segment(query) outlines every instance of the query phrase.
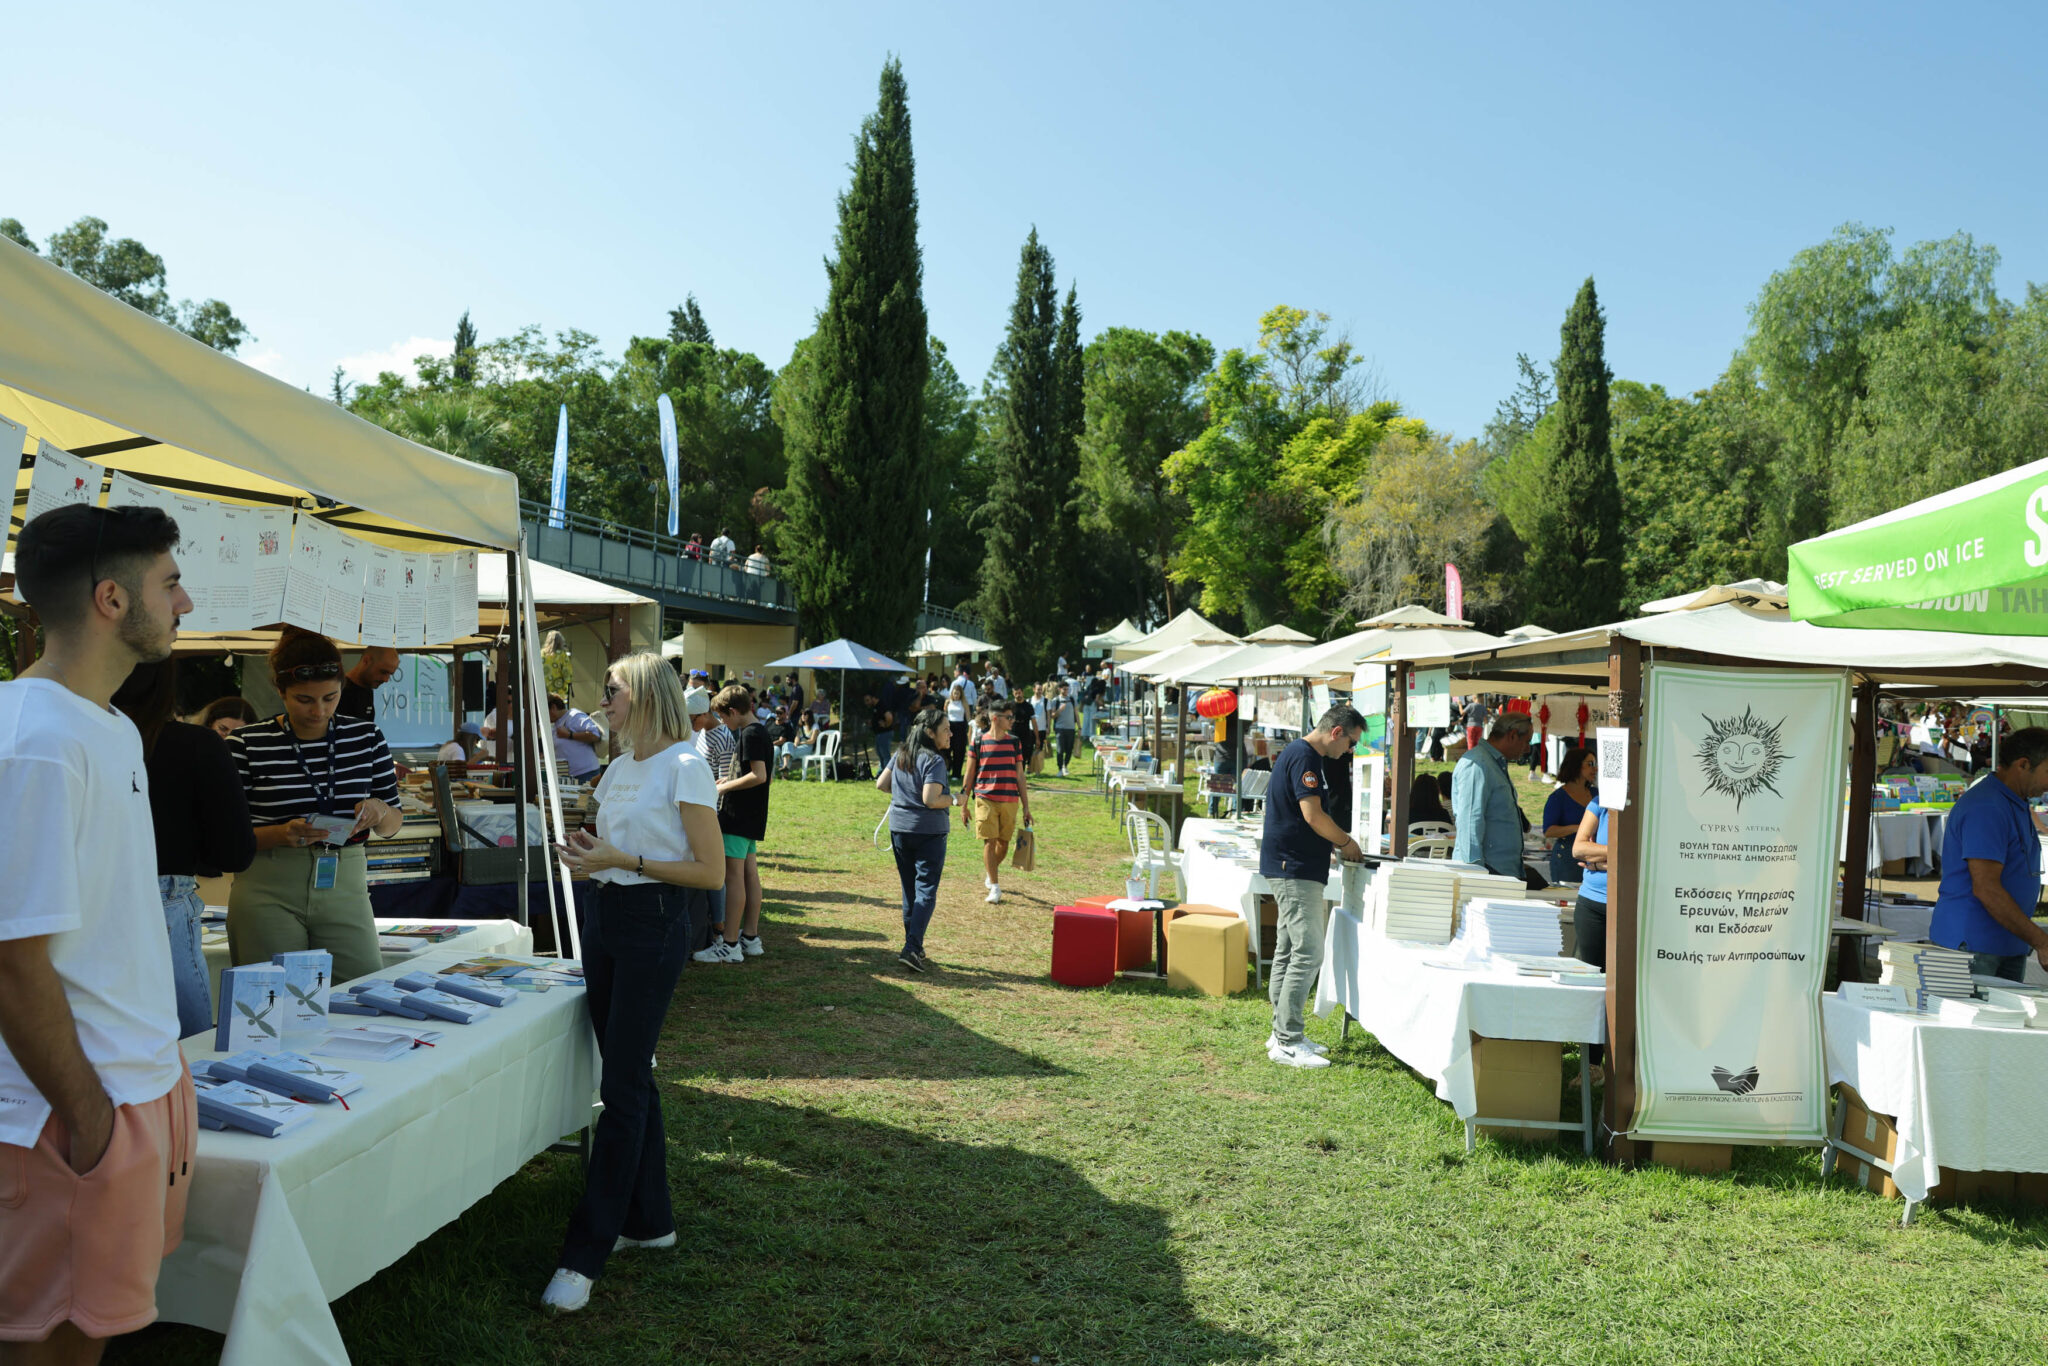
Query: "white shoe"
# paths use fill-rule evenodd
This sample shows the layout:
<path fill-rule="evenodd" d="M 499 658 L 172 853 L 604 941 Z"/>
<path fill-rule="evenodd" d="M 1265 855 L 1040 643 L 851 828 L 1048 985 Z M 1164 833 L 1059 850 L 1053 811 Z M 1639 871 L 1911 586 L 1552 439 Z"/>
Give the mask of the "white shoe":
<path fill-rule="evenodd" d="M 765 948 L 759 936 L 750 936 L 743 934 L 738 942 L 744 957 L 755 957 L 764 956 Z"/>
<path fill-rule="evenodd" d="M 542 1306 L 556 1313 L 572 1313 L 587 1307 L 594 1282 L 591 1278 L 565 1268 L 557 1268 L 542 1297 Z"/>
<path fill-rule="evenodd" d="M 1281 1065 L 1299 1068 L 1325 1068 L 1331 1065 L 1327 1058 L 1319 1055 L 1304 1046 L 1297 1045 L 1293 1047 L 1280 1047 L 1268 1051 L 1269 1060 Z"/>
<path fill-rule="evenodd" d="M 675 1231 L 653 1239 L 639 1240 L 629 1238 L 622 1235 L 615 1241 L 614 1252 L 638 1249 L 647 1249 L 654 1250 L 675 1248 L 679 1237 Z"/>
<path fill-rule="evenodd" d="M 1329 1052 L 1328 1047 L 1304 1036 L 1301 1045 L 1319 1056 L 1326 1056 Z M 1280 1044 L 1275 1034 L 1269 1034 L 1266 1046 L 1269 1053 L 1279 1048 Z"/>
<path fill-rule="evenodd" d="M 985 900 L 989 904 L 998 904 L 1001 900 L 1001 889 L 998 884 L 990 883 L 988 893 Z"/>
<path fill-rule="evenodd" d="M 736 964 L 745 962 L 745 955 L 738 944 L 729 944 L 720 939 L 709 947 L 694 954 L 694 961 L 705 964 Z"/>

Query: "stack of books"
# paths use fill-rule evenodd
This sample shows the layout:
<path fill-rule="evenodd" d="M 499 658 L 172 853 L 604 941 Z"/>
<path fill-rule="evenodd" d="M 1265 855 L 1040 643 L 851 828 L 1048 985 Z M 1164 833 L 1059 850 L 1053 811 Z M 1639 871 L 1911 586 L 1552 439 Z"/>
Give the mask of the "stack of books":
<path fill-rule="evenodd" d="M 1392 939 L 1435 944 L 1448 944 L 1454 929 L 1459 871 L 1456 865 L 1437 860 L 1417 860 L 1382 864 L 1373 886 L 1374 923 L 1383 936 Z"/>
<path fill-rule="evenodd" d="M 275 1137 L 309 1122 L 316 1112 L 309 1106 L 244 1082 L 229 1080 L 195 1086 L 199 1119 L 204 1127 L 217 1130 L 235 1128 L 266 1137 Z"/>
<path fill-rule="evenodd" d="M 1517 901 L 1525 899 L 1528 894 L 1526 884 L 1518 878 L 1495 875 L 1482 869 L 1460 867 L 1456 897 L 1459 917 L 1454 923 L 1454 930 L 1461 929 L 1466 906 L 1474 899 L 1487 899 L 1503 901 Z"/>
<path fill-rule="evenodd" d="M 440 943 L 454 938 L 471 927 L 452 924 L 399 924 L 379 929 L 380 937 L 413 939 L 425 943 Z"/>
<path fill-rule="evenodd" d="M 2035 988 L 2027 987 L 1998 978 L 1995 985 L 1979 979 L 1979 993 L 1990 1006 L 2022 1012 L 2027 1028 L 2048 1029 L 2048 995 Z"/>
<path fill-rule="evenodd" d="M 1936 1013 L 1941 1024 L 2012 1030 L 2025 1029 L 2028 1025 L 2028 1013 L 2022 1008 L 1970 1000 L 1940 999 Z"/>
<path fill-rule="evenodd" d="M 1555 908 L 1546 903 L 1514 899 L 1483 897 L 1466 900 L 1461 911 L 1461 921 L 1455 946 L 1462 948 L 1469 959 L 1500 954 L 1523 954 L 1555 958 L 1562 954 L 1562 934 Z"/>
<path fill-rule="evenodd" d="M 1974 997 L 1975 986 L 1969 970 L 1970 954 L 1926 943 L 1903 943 L 1888 941 L 1879 946 L 1879 955 L 1882 966 L 1880 984 L 1903 986 L 1916 1011 L 1927 1012 L 1944 999 L 1968 1001 Z"/>
<path fill-rule="evenodd" d="M 414 1034 L 386 1028 L 357 1027 L 332 1029 L 312 1051 L 321 1056 L 370 1061 L 389 1061 L 405 1055 L 417 1047 L 418 1037 Z M 437 1037 L 439 1032 L 428 1031 Z"/>
<path fill-rule="evenodd" d="M 1543 978 L 1566 985 L 1585 985 L 1604 986 L 1605 977 L 1602 969 L 1575 959 L 1554 955 L 1505 953 L 1497 955 L 1498 960 L 1513 965 L 1518 976 Z"/>
<path fill-rule="evenodd" d="M 481 979 L 495 986 L 536 993 L 544 992 L 554 985 L 579 986 L 584 985 L 582 965 L 576 959 L 516 958 L 486 956 L 472 959 L 441 969 L 441 974 Z"/>
<path fill-rule="evenodd" d="M 372 839 L 365 847 L 369 884 L 374 886 L 425 880 L 433 876 L 437 867 L 441 840 L 438 822 L 430 816 L 421 820 L 409 814 L 399 834 L 390 840 Z"/>

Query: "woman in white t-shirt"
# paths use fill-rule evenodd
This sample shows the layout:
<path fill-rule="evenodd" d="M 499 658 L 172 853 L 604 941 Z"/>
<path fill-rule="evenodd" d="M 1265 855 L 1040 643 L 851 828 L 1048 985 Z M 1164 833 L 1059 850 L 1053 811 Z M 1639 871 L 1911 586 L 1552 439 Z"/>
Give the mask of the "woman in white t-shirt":
<path fill-rule="evenodd" d="M 967 749 L 969 710 L 964 684 L 957 680 L 951 685 L 946 702 L 946 716 L 950 725 L 951 743 L 947 757 L 949 774 L 957 782 L 961 776 Z"/>
<path fill-rule="evenodd" d="M 581 930 L 585 992 L 602 1059 L 600 1094 L 604 1104 L 593 1139 L 584 1195 L 573 1214 L 557 1269 L 543 1296 L 544 1306 L 562 1313 L 582 1309 L 609 1253 L 622 1246 L 672 1247 L 677 1239 L 667 1180 L 664 1129 L 652 1061 L 675 986 L 692 948 L 696 921 L 709 915 L 708 890 L 724 885 L 725 865 L 712 770 L 689 740 L 691 725 L 683 687 L 674 670 L 658 655 L 643 652 L 613 663 L 603 692 L 605 720 L 629 751 L 608 766 L 594 794 L 599 805 L 596 836 L 576 830 L 558 851 L 569 867 L 590 873 L 598 892 Z"/>

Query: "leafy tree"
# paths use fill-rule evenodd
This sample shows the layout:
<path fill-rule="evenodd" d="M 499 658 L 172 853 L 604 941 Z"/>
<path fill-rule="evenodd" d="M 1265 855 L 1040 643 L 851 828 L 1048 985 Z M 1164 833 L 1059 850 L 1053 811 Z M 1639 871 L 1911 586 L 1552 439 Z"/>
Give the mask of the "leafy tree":
<path fill-rule="evenodd" d="M 36 244 L 20 221 L 11 217 L 0 217 L 0 236 L 11 240 L 35 254 L 40 254 Z"/>
<path fill-rule="evenodd" d="M 355 386 L 346 380 L 346 372 L 344 367 L 336 365 L 331 377 L 331 400 L 339 406 L 346 407 L 350 404 L 351 394 Z"/>
<path fill-rule="evenodd" d="M 212 299 L 196 304 L 188 300 L 173 305 L 166 290 L 166 269 L 163 259 L 132 238 L 109 239 L 107 222 L 88 215 L 52 236 L 47 246 L 50 259 L 92 285 L 135 308 L 174 326 L 217 350 L 232 353 L 252 337 L 245 326 L 221 300 Z"/>
<path fill-rule="evenodd" d="M 755 507 L 757 491 L 782 487 L 785 477 L 783 434 L 771 412 L 776 377 L 760 359 L 749 353 L 666 339 L 634 338 L 616 380 L 634 409 L 653 417 L 657 395 L 667 392 L 675 409 L 678 443 L 680 525 L 684 534 L 700 529 L 708 537 L 722 530 L 739 542 L 743 553 L 764 538 L 764 526 L 773 513 L 773 503 Z"/>
<path fill-rule="evenodd" d="M 973 518 L 988 498 L 988 473 L 981 456 L 980 405 L 950 361 L 945 344 L 935 337 L 929 339 L 930 360 L 924 407 L 925 446 L 931 474 L 931 525 L 928 601 L 959 610 L 975 610 L 981 555 L 981 534 L 973 527 Z"/>
<path fill-rule="evenodd" d="M 1661 387 L 1616 380 L 1611 392 L 1614 458 L 1623 493 L 1625 613 L 1634 612 L 1644 602 L 1752 577 L 1769 577 L 1764 551 L 1765 509 L 1773 497 L 1772 468 L 1780 442 L 1760 410 L 1754 389 L 1738 374 L 1689 399 L 1669 397 Z"/>
<path fill-rule="evenodd" d="M 1572 629 L 1613 620 L 1618 614 L 1623 585 L 1621 498 L 1611 447 L 1609 373 L 1604 358 L 1604 320 L 1593 281 L 1589 276 L 1566 314 L 1557 364 L 1556 444 L 1545 478 L 1549 494 L 1535 520 L 1535 536 L 1529 540 L 1528 595 L 1536 622 L 1552 629 Z"/>
<path fill-rule="evenodd" d="M 1516 388 L 1497 407 L 1493 417 L 1486 425 L 1480 442 L 1491 460 L 1501 460 L 1510 457 L 1521 442 L 1528 438 L 1548 412 L 1555 398 L 1555 388 L 1551 378 L 1523 352 L 1516 355 L 1518 378 Z"/>
<path fill-rule="evenodd" d="M 793 415 L 785 427 L 789 466 L 782 559 L 803 604 L 806 634 L 815 640 L 850 634 L 886 651 L 908 643 L 920 608 L 931 470 L 925 458 L 923 405 L 929 370 L 910 117 L 901 65 L 892 58 L 882 70 L 877 111 L 862 124 L 850 186 L 840 197 L 835 257 L 828 263 L 828 298 L 787 395 L 778 395 L 778 410 Z"/>
<path fill-rule="evenodd" d="M 687 296 L 683 306 L 670 310 L 670 320 L 669 341 L 680 343 L 697 343 L 709 346 L 713 344 L 712 335 L 693 293 Z"/>
<path fill-rule="evenodd" d="M 987 530 L 979 602 L 989 631 L 1016 677 L 1030 679 L 1047 677 L 1062 633 L 1059 586 L 1062 508 L 1070 500 L 1072 485 L 1059 481 L 1060 447 L 1066 440 L 1069 403 L 1059 342 L 1062 327 L 1052 257 L 1033 228 L 1021 251 L 1011 317 L 990 377 L 985 400 L 990 418 L 989 493 L 977 522 Z"/>
<path fill-rule="evenodd" d="M 1052 355 L 1057 416 L 1043 479 L 1053 512 L 1053 547 L 1047 567 L 1053 614 L 1052 649 L 1079 649 L 1079 634 L 1075 630 L 1080 606 L 1076 573 L 1081 543 L 1079 516 L 1082 501 L 1079 447 L 1085 424 L 1085 351 L 1080 335 L 1080 312 L 1076 288 L 1070 285 L 1059 314 Z"/>
<path fill-rule="evenodd" d="M 451 360 L 451 374 L 456 384 L 467 385 L 472 384 L 476 377 L 475 352 L 478 344 L 478 334 L 466 309 L 459 320 L 453 341 Z"/>
<path fill-rule="evenodd" d="M 1443 608 L 1445 562 L 1461 564 L 1467 617 L 1479 617 L 1513 591 L 1509 575 L 1482 569 L 1497 516 L 1480 487 L 1487 456 L 1481 444 L 1470 440 L 1453 447 L 1447 435 L 1416 430 L 1420 424 L 1405 423 L 1378 442 L 1367 471 L 1360 478 L 1355 495 L 1329 509 L 1315 542 L 1328 554 L 1328 570 L 1341 586 L 1339 604 L 1347 619 L 1365 619 L 1409 602 Z"/>
<path fill-rule="evenodd" d="M 1084 428 L 1079 449 L 1083 494 L 1082 531 L 1090 539 L 1086 562 L 1098 562 L 1110 547 L 1130 547 L 1135 559 L 1131 573 L 1119 578 L 1126 591 L 1110 599 L 1089 625 L 1104 627 L 1127 615 L 1139 620 L 1171 618 L 1177 612 L 1173 580 L 1167 573 L 1187 510 L 1186 500 L 1173 490 L 1165 472 L 1167 458 L 1200 435 L 1205 424 L 1201 385 L 1215 363 L 1214 346 L 1199 336 L 1181 332 L 1157 334 L 1117 326 L 1102 333 L 1087 348 L 1084 365 Z"/>

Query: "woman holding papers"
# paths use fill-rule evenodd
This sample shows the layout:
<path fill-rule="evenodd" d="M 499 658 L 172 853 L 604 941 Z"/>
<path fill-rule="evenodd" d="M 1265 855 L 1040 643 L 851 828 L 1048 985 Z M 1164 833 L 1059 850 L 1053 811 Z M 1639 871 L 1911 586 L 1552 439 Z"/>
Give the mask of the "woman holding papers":
<path fill-rule="evenodd" d="M 583 1197 L 572 1216 L 555 1272 L 543 1295 L 543 1305 L 559 1313 L 581 1310 L 610 1253 L 625 1248 L 674 1247 L 677 1234 L 667 1181 L 665 1132 L 652 1061 L 677 980 L 691 952 L 694 919 L 709 912 L 707 892 L 725 883 L 726 863 L 711 769 L 693 743 L 688 699 L 675 671 L 658 655 L 642 652 L 612 664 L 603 692 L 605 720 L 628 751 L 607 767 L 597 787 L 597 835 L 576 831 L 558 852 L 570 867 L 590 873 L 599 890 L 581 931 L 586 995 L 602 1059 L 600 1093 L 604 1106 L 593 1140 Z"/>
<path fill-rule="evenodd" d="M 332 953 L 337 983 L 378 971 L 383 966 L 368 893 L 365 843 L 371 831 L 394 836 L 401 825 L 395 767 L 381 734 L 374 723 L 336 714 L 342 691 L 340 654 L 332 642 L 318 634 L 288 627 L 269 656 L 273 677 L 285 705 L 285 714 L 235 730 L 227 742 L 247 798 L 258 850 L 248 870 L 238 876 L 230 895 L 228 929 L 231 961 L 236 965 L 268 962 L 278 952 L 325 948 Z"/>

